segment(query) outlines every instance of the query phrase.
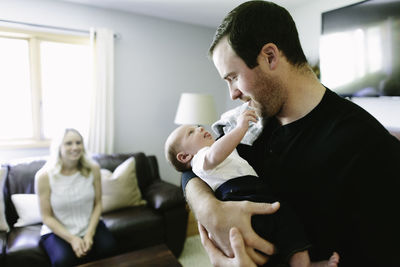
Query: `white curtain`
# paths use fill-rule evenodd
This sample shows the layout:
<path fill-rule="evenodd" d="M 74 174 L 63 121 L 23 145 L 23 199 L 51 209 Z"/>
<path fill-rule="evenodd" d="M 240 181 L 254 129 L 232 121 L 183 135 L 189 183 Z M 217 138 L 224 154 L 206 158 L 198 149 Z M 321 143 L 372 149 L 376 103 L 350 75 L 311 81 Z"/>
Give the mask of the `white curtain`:
<path fill-rule="evenodd" d="M 93 76 L 94 80 L 93 85 L 90 120 L 88 133 L 87 146 L 88 150 L 92 153 L 113 153 L 114 147 L 114 34 L 112 30 L 102 28 L 90 29 L 91 37 L 91 45 L 92 49 L 94 66 L 93 71 Z"/>

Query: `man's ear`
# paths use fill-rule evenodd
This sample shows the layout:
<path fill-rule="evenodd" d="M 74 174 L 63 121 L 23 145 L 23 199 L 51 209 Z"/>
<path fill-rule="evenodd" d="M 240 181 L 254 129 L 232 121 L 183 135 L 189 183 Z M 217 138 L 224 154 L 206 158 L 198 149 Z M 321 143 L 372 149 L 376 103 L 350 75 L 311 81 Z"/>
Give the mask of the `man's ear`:
<path fill-rule="evenodd" d="M 280 53 L 278 47 L 273 43 L 266 43 L 262 48 L 259 55 L 260 56 L 260 60 L 264 60 L 268 65 L 271 70 L 277 69 L 276 68 L 277 66 L 279 61 L 279 57 Z"/>
<path fill-rule="evenodd" d="M 176 157 L 177 157 L 177 160 L 182 163 L 186 164 L 187 163 L 191 160 L 193 156 L 190 154 L 188 154 L 184 152 L 179 152 Z"/>

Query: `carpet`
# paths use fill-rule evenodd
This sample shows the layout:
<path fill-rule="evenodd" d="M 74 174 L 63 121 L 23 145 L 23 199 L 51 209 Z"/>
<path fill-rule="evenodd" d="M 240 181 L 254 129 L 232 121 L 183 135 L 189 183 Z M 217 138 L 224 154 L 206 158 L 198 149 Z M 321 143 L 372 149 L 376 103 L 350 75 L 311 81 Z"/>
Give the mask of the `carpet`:
<path fill-rule="evenodd" d="M 212 267 L 207 254 L 206 253 L 201 243 L 199 235 L 192 235 L 194 236 L 187 237 L 185 241 L 183 250 L 179 258 L 178 259 L 180 263 L 181 263 L 183 267 Z"/>

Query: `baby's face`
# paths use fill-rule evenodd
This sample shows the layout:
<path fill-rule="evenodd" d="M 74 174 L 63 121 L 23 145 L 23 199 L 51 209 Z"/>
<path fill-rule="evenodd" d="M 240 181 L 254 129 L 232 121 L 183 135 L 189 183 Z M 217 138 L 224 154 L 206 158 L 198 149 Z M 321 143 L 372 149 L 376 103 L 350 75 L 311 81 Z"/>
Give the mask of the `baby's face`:
<path fill-rule="evenodd" d="M 184 152 L 189 154 L 194 155 L 202 148 L 207 146 L 211 146 L 214 142 L 212 135 L 202 127 L 190 125 L 183 125 L 178 128 L 178 137 L 181 141 L 181 147 Z"/>

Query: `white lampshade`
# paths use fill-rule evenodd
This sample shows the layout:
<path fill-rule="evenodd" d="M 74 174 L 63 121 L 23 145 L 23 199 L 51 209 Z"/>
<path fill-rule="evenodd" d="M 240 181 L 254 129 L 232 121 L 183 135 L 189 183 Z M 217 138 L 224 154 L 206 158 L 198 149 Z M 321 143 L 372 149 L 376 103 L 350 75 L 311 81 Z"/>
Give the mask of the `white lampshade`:
<path fill-rule="evenodd" d="M 215 104 L 213 97 L 211 95 L 190 93 L 183 93 L 180 98 L 180 99 L 175 119 L 175 124 L 183 124 L 206 125 L 210 125 L 215 122 L 217 118 Z"/>

